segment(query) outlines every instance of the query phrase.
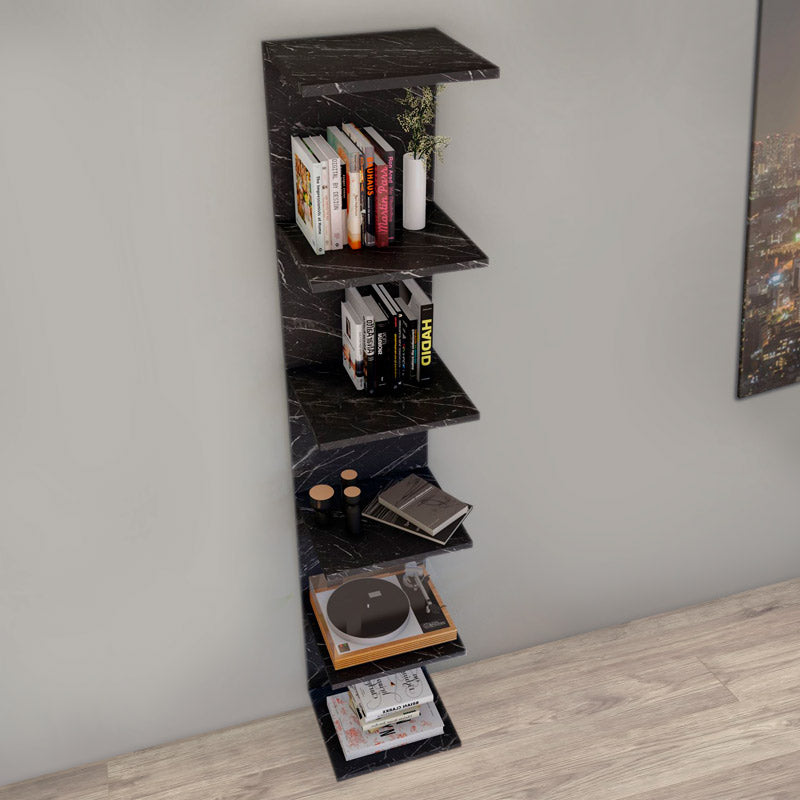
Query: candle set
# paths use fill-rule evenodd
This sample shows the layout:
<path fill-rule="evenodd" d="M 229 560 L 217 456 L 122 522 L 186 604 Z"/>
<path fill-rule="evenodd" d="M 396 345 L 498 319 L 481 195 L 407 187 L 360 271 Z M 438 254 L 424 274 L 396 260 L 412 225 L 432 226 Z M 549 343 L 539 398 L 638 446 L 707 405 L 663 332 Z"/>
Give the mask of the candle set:
<path fill-rule="evenodd" d="M 340 490 L 337 504 L 335 488 L 328 484 L 318 484 L 310 488 L 308 493 L 316 525 L 320 527 L 329 527 L 333 521 L 333 512 L 337 506 L 341 506 L 344 511 L 345 529 L 349 538 L 355 540 L 361 539 L 363 534 L 361 522 L 361 490 L 357 484 L 358 480 L 358 472 L 353 469 L 345 469 L 340 474 Z"/>

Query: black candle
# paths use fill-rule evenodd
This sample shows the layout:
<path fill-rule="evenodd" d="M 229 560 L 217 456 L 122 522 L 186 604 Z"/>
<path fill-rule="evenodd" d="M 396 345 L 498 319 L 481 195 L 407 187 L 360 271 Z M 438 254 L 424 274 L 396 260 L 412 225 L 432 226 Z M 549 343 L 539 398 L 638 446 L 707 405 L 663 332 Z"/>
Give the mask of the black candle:
<path fill-rule="evenodd" d="M 326 484 L 319 484 L 312 487 L 308 492 L 315 515 L 315 520 L 316 524 L 322 527 L 327 527 L 331 523 L 332 501 L 334 494 L 334 489 L 330 486 Z"/>
<path fill-rule="evenodd" d="M 361 523 L 361 510 L 360 506 L 361 498 L 361 490 L 356 486 L 348 486 L 344 491 L 345 512 L 346 526 L 348 537 L 355 540 L 361 538 L 363 534 Z"/>

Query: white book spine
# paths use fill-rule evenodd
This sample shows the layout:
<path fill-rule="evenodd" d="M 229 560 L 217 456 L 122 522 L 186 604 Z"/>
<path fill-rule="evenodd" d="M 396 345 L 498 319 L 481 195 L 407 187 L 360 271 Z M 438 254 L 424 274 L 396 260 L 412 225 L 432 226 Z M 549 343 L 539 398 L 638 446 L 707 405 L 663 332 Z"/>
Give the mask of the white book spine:
<path fill-rule="evenodd" d="M 342 249 L 343 245 L 342 176 L 342 164 L 337 155 L 328 160 L 329 174 L 331 229 L 332 249 Z"/>
<path fill-rule="evenodd" d="M 324 160 L 320 162 L 322 174 L 322 187 L 323 209 L 324 222 L 323 223 L 323 236 L 325 251 L 332 250 L 331 228 L 330 192 L 329 185 L 329 166 L 327 161 Z"/>

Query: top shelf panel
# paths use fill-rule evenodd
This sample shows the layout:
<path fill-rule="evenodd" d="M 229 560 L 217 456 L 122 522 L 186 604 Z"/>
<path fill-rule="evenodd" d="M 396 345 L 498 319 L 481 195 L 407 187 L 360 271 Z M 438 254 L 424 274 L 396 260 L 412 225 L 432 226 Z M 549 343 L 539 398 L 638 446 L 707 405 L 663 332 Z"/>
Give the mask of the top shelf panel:
<path fill-rule="evenodd" d="M 263 43 L 264 57 L 276 66 L 283 80 L 303 97 L 311 97 L 401 88 L 459 81 L 468 81 L 500 77 L 498 67 L 435 28 L 427 28 L 374 33 L 271 41 Z"/>

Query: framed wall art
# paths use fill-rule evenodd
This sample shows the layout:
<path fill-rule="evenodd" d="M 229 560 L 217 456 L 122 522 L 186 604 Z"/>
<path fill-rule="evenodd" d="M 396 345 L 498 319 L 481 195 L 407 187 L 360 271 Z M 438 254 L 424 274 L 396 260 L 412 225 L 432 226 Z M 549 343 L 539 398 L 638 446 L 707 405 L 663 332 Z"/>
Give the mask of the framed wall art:
<path fill-rule="evenodd" d="M 800 4 L 795 0 L 761 0 L 759 10 L 752 129 L 752 141 L 738 383 L 738 397 L 746 397 L 800 381 Z"/>

